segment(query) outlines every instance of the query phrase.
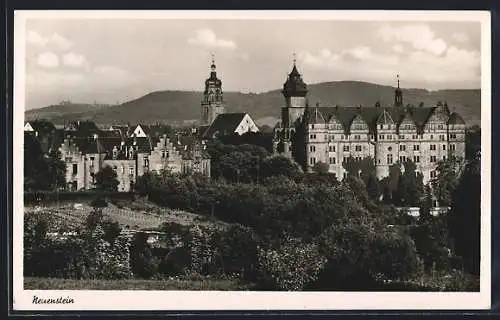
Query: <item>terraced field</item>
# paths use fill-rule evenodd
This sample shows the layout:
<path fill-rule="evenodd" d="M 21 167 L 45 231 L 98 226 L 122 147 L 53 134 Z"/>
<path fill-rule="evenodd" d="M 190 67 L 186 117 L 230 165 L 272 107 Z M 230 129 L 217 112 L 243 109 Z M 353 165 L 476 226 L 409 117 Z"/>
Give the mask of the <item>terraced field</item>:
<path fill-rule="evenodd" d="M 133 208 L 122 206 L 119 207 L 110 203 L 102 211 L 104 215 L 116 221 L 123 227 L 128 227 L 135 230 L 156 228 L 161 224 L 165 222 L 174 222 L 183 225 L 190 225 L 197 224 L 212 227 L 223 228 L 227 225 L 220 221 L 212 221 L 203 216 L 183 211 L 159 207 L 148 203 L 128 203 Z M 56 231 L 67 228 L 74 229 L 83 224 L 93 209 L 90 205 L 81 203 L 65 203 L 65 204 L 45 206 L 25 206 L 25 215 L 34 214 L 48 215 L 52 217 L 54 222 L 50 227 L 51 231 Z"/>

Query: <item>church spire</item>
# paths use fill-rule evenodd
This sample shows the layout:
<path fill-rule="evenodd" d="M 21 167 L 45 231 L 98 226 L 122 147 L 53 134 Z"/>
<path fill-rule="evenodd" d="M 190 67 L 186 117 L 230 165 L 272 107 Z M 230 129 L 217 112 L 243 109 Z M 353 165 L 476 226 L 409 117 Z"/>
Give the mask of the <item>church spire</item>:
<path fill-rule="evenodd" d="M 395 98 L 394 105 L 397 106 L 402 106 L 403 104 L 403 98 L 402 91 L 400 88 L 400 78 L 399 74 L 396 75 L 397 81 L 397 87 L 395 91 Z"/>
<path fill-rule="evenodd" d="M 211 77 L 212 79 L 216 79 L 216 69 L 215 60 L 215 56 L 213 53 L 211 56 L 211 67 L 210 65 L 211 73 Z"/>
<path fill-rule="evenodd" d="M 209 78 L 205 82 L 205 89 L 203 93 L 203 97 L 201 103 L 201 110 L 202 115 L 201 124 L 204 125 L 210 125 L 215 119 L 218 115 L 224 113 L 225 111 L 223 95 L 222 86 L 222 81 L 217 77 L 215 61 L 215 56 L 213 53 L 211 56 L 210 74 Z"/>
<path fill-rule="evenodd" d="M 288 74 L 286 82 L 284 84 L 282 92 L 285 97 L 305 97 L 307 93 L 307 86 L 304 82 L 301 75 L 298 70 L 296 64 L 296 55 L 297 54 L 293 53 L 293 66 L 292 71 Z"/>

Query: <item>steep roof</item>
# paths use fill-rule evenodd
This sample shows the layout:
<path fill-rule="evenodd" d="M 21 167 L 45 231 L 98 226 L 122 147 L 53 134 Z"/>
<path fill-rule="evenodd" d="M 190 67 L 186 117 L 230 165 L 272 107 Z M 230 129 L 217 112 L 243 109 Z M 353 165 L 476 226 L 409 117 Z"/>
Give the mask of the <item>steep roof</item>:
<path fill-rule="evenodd" d="M 451 113 L 449 118 L 448 120 L 448 124 L 464 124 L 465 126 L 465 121 L 463 119 L 458 113 L 454 112 L 452 113 Z"/>
<path fill-rule="evenodd" d="M 55 128 L 53 124 L 53 123 L 50 122 L 45 120 L 35 120 L 27 122 L 30 124 L 34 131 L 41 133 L 49 133 L 56 129 Z"/>
<path fill-rule="evenodd" d="M 349 133 L 352 122 L 358 114 L 360 115 L 367 124 L 371 133 L 375 132 L 377 121 L 387 121 L 391 118 L 398 126 L 408 112 L 414 121 L 418 130 L 421 130 L 426 121 L 434 111 L 435 107 L 409 107 L 405 108 L 401 107 L 344 107 L 336 106 L 334 107 L 319 107 L 318 110 L 327 122 L 332 116 L 339 120 L 343 126 L 346 133 Z"/>
<path fill-rule="evenodd" d="M 307 85 L 303 80 L 301 75 L 298 71 L 295 62 L 294 62 L 292 70 L 283 86 L 283 91 L 282 91 L 285 96 L 299 96 L 304 97 L 307 93 Z"/>
<path fill-rule="evenodd" d="M 377 119 L 376 123 L 379 124 L 385 125 L 390 124 L 394 124 L 395 122 L 385 108 L 384 108 L 382 112 L 383 113 L 380 113 Z"/>
<path fill-rule="evenodd" d="M 93 137 L 75 137 L 70 139 L 72 143 L 74 143 L 82 154 L 101 154 L 105 153 L 105 149 L 104 148 L 100 143 L 98 139 L 94 139 Z"/>
<path fill-rule="evenodd" d="M 172 130 L 173 129 L 169 126 L 163 125 L 157 124 L 159 125 L 144 125 L 140 124 L 147 136 L 148 135 L 154 137 L 158 137 L 164 134 L 169 134 Z"/>
<path fill-rule="evenodd" d="M 246 115 L 246 113 L 225 113 L 223 114 L 219 114 L 215 120 L 205 132 L 203 135 L 205 137 L 212 137 L 216 134 L 219 133 L 223 135 L 229 135 L 234 133 L 238 126 Z"/>

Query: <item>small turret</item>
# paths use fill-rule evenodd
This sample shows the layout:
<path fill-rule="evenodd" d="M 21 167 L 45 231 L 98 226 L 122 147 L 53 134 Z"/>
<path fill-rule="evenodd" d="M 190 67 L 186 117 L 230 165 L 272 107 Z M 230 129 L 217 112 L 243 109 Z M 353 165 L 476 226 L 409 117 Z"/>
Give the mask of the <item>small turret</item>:
<path fill-rule="evenodd" d="M 397 74 L 397 87 L 395 91 L 395 100 L 394 104 L 396 107 L 400 107 L 403 106 L 403 96 L 401 88 L 400 90 L 400 85 L 399 74 Z"/>

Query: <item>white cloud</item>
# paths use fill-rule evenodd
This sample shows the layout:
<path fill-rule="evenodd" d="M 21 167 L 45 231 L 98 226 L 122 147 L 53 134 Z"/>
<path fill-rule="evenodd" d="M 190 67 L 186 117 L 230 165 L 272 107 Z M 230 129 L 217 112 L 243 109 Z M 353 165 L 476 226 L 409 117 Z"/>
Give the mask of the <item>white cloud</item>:
<path fill-rule="evenodd" d="M 404 51 L 404 50 L 403 46 L 399 44 L 396 44 L 392 46 L 392 50 L 397 53 L 403 53 Z"/>
<path fill-rule="evenodd" d="M 36 60 L 37 64 L 38 65 L 44 68 L 55 68 L 59 66 L 59 59 L 57 55 L 52 52 L 45 52 L 38 55 Z"/>
<path fill-rule="evenodd" d="M 329 49 L 325 48 L 321 49 L 317 54 L 309 52 L 302 52 L 299 56 L 299 60 L 300 60 L 307 64 L 318 67 L 331 67 L 336 68 L 340 64 L 361 64 L 369 63 L 373 65 L 394 65 L 398 64 L 399 60 L 398 56 L 374 53 L 370 47 L 363 46 L 359 46 L 337 53 L 332 53 Z"/>
<path fill-rule="evenodd" d="M 414 24 L 410 25 L 406 25 L 401 27 L 393 27 L 389 25 L 385 25 L 378 29 L 377 34 L 378 37 L 387 42 L 398 41 L 411 44 L 415 49 L 429 52 L 436 55 L 439 55 L 445 52 L 447 48 L 446 42 L 440 38 L 436 38 L 434 33 L 428 25 L 422 24 Z"/>
<path fill-rule="evenodd" d="M 34 31 L 30 30 L 27 35 L 27 43 L 30 44 L 37 46 L 44 46 L 48 43 L 48 39 L 42 36 L 38 33 Z"/>
<path fill-rule="evenodd" d="M 26 40 L 28 44 L 40 47 L 44 47 L 47 46 L 53 49 L 67 50 L 72 46 L 72 42 L 67 39 L 59 34 L 55 33 L 49 36 L 44 36 L 37 32 L 33 30 L 29 30 L 27 34 L 27 38 Z"/>
<path fill-rule="evenodd" d="M 401 73 L 404 83 L 417 83 L 440 84 L 467 82 L 479 82 L 481 58 L 478 51 L 470 51 L 450 46 L 440 56 L 425 50 L 417 50 L 406 55 L 386 54 L 375 52 L 369 47 L 360 46 L 337 53 L 333 52 L 326 48 L 316 52 L 302 52 L 299 56 L 299 61 L 317 70 L 314 72 L 325 72 L 330 75 L 344 76 L 348 75 L 353 80 L 374 81 L 380 83 L 391 83 L 396 73 Z M 347 80 L 340 78 L 339 80 Z"/>
<path fill-rule="evenodd" d="M 64 54 L 62 58 L 63 64 L 67 66 L 74 67 L 80 67 L 85 65 L 86 61 L 85 56 L 71 52 L 70 53 Z"/>
<path fill-rule="evenodd" d="M 453 33 L 452 36 L 453 39 L 459 42 L 467 42 L 469 39 L 467 35 L 463 33 L 457 32 L 458 33 Z"/>
<path fill-rule="evenodd" d="M 55 33 L 51 35 L 50 40 L 49 42 L 54 44 L 58 47 L 63 50 L 66 50 L 70 48 L 72 44 L 69 40 L 63 37 L 56 33 Z"/>
<path fill-rule="evenodd" d="M 189 38 L 188 41 L 189 44 L 194 45 L 203 46 L 209 48 L 220 48 L 227 49 L 231 50 L 236 48 L 236 43 L 230 40 L 218 38 L 214 31 L 210 29 L 198 29 L 196 33 L 195 37 Z"/>

